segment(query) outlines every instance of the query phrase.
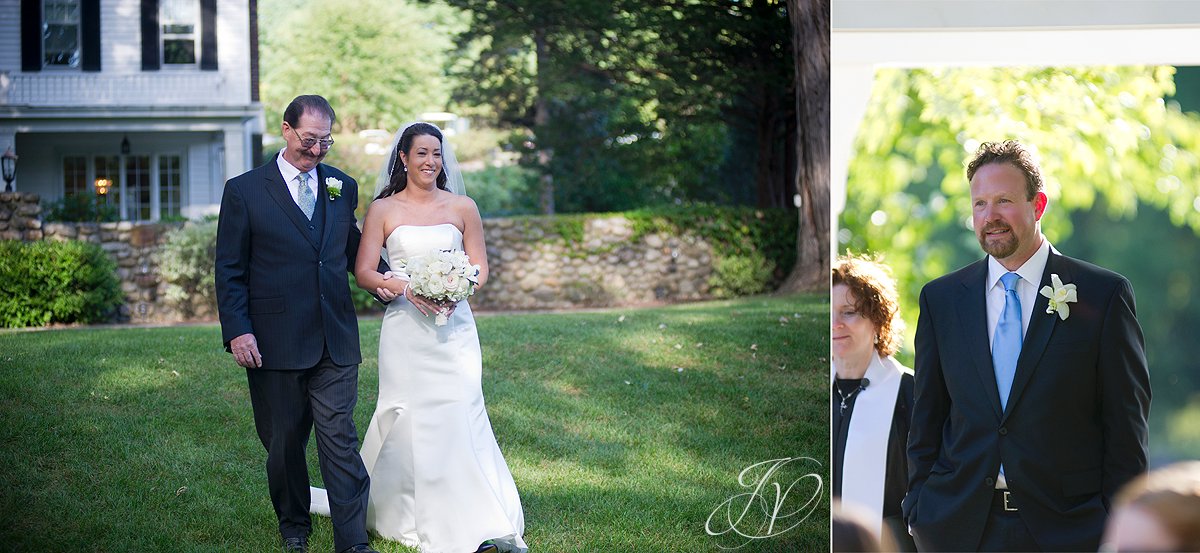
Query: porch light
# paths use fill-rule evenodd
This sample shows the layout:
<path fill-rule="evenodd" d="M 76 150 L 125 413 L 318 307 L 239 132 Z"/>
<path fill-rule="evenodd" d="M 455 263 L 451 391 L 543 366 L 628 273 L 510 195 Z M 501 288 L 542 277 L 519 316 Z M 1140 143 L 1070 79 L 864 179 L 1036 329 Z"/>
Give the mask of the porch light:
<path fill-rule="evenodd" d="M 97 178 L 94 183 L 95 188 L 97 196 L 103 196 L 108 193 L 109 189 L 112 185 L 112 180 L 105 178 Z"/>
<path fill-rule="evenodd" d="M 11 144 L 2 156 L 0 156 L 0 166 L 2 166 L 2 175 L 6 185 L 5 192 L 13 192 L 12 182 L 15 178 L 16 163 L 19 157 L 13 151 Z"/>

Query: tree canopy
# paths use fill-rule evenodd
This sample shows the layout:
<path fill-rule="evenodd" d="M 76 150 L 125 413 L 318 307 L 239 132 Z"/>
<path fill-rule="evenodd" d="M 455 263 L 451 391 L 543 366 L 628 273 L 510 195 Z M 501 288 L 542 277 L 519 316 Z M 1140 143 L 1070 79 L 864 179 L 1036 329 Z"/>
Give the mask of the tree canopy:
<path fill-rule="evenodd" d="M 461 27 L 462 15 L 444 5 L 420 5 L 402 0 L 359 0 L 349 10 L 345 4 L 307 0 L 299 1 L 263 0 L 260 4 L 261 99 L 265 109 L 268 134 L 279 127 L 286 104 L 299 94 L 320 94 L 330 101 L 339 117 L 334 130 L 348 133 L 373 128 L 392 130 L 423 112 L 444 110 L 448 102 L 451 83 L 444 75 L 444 66 L 454 48 L 452 40 Z"/>
<path fill-rule="evenodd" d="M 575 0 L 551 3 L 528 0 L 446 0 L 451 5 L 471 13 L 470 25 L 458 36 L 459 49 L 450 73 L 458 81 L 453 99 L 462 106 L 490 106 L 496 124 L 514 131 L 511 146 L 542 174 L 544 211 L 603 211 L 678 200 L 757 204 L 764 207 L 790 205 L 788 143 L 794 143 L 793 62 L 787 11 L 784 3 L 761 0 L 716 3 L 683 1 L 649 3 L 630 0 Z"/>

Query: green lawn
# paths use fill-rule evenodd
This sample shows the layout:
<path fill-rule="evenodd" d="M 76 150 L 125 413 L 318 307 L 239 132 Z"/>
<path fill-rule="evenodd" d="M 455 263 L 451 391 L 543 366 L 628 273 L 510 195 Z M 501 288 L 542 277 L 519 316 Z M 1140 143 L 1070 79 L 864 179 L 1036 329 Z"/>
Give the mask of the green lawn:
<path fill-rule="evenodd" d="M 828 549 L 828 360 L 828 296 L 800 295 L 585 313 L 480 315 L 478 324 L 484 355 L 484 389 L 491 420 L 522 497 L 526 519 L 526 539 L 534 552 L 631 552 L 716 551 L 748 540 L 706 534 L 705 523 L 723 502 L 752 490 L 738 485 L 738 473 L 751 464 L 780 458 L 812 457 L 783 465 L 771 478 L 784 489 L 797 483 L 782 499 L 769 483 L 755 502 L 744 495 L 713 517 L 715 531 L 750 507 L 738 529 L 757 534 L 779 499 L 774 537 L 751 540 L 737 552 L 823 551 Z M 278 539 L 263 468 L 265 455 L 254 433 L 244 371 L 222 350 L 216 325 L 168 328 L 94 328 L 0 334 L 0 551 L 275 551 Z M 362 321 L 363 354 L 357 422 L 365 432 L 376 398 L 378 318 Z M 332 551 L 330 521 L 318 517 L 312 538 L 313 552 Z M 378 537 L 371 544 L 383 553 L 412 551 Z M 318 480 L 314 446 L 310 446 L 310 473 Z"/>

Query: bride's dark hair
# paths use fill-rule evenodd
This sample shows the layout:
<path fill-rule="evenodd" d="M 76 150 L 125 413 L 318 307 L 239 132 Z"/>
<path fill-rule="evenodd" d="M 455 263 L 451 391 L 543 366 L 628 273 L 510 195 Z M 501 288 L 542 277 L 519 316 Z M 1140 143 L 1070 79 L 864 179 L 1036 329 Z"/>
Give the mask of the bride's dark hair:
<path fill-rule="evenodd" d="M 412 143 L 416 136 L 427 135 L 437 138 L 440 145 L 444 144 L 444 139 L 442 134 L 436 126 L 426 123 L 414 123 L 404 130 L 389 161 L 389 183 L 380 193 L 376 199 L 384 198 L 404 190 L 407 185 L 407 171 L 399 155 L 401 151 L 407 156 L 411 154 Z M 446 183 L 447 179 L 444 165 L 437 177 L 436 185 L 439 189 L 448 190 Z"/>

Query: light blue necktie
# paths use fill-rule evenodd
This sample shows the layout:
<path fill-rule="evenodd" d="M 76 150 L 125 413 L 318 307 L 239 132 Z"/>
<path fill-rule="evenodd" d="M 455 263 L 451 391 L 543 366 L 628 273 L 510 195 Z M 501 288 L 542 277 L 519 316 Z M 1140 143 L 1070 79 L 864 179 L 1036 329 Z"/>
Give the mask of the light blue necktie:
<path fill-rule="evenodd" d="M 298 203 L 307 218 L 311 220 L 315 209 L 316 199 L 311 187 L 307 184 L 310 177 L 308 173 L 302 172 L 297 177 L 300 183 L 298 191 Z"/>
<path fill-rule="evenodd" d="M 1002 410 L 1006 406 L 1014 379 L 1017 362 L 1021 349 L 1023 336 L 1021 324 L 1021 303 L 1016 291 L 1016 286 L 1020 276 L 1010 271 L 1000 278 L 1005 288 L 1005 305 L 995 330 L 992 351 L 994 369 Z"/>

